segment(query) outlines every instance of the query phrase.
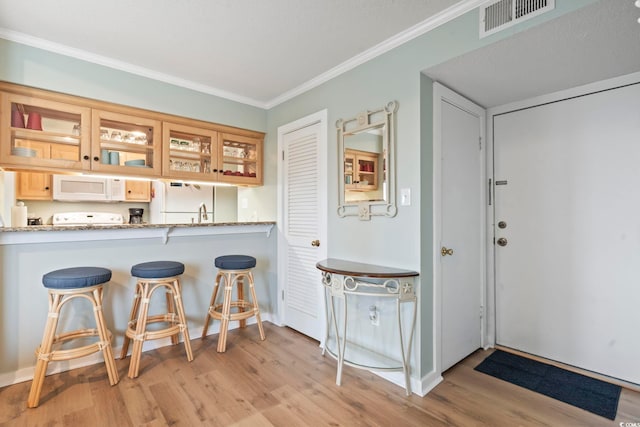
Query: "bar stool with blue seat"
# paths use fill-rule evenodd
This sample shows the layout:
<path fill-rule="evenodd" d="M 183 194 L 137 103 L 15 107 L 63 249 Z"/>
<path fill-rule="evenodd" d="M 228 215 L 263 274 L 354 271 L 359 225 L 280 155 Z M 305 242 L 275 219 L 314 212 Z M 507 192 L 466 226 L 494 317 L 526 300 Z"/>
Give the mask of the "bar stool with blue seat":
<path fill-rule="evenodd" d="M 52 271 L 44 275 L 42 280 L 44 287 L 48 289 L 48 316 L 41 345 L 36 351 L 37 360 L 34 376 L 29 395 L 27 406 L 32 409 L 38 406 L 41 392 L 47 368 L 49 362 L 74 359 L 102 351 L 110 384 L 114 385 L 118 383 L 119 378 L 115 363 L 111 343 L 112 333 L 107 329 L 104 319 L 102 307 L 103 293 L 103 285 L 111 280 L 112 273 L 109 269 L 98 267 L 75 267 Z M 97 329 L 79 329 L 56 335 L 57 326 L 61 310 L 64 305 L 76 298 L 86 299 L 92 304 L 95 321 Z M 74 348 L 59 349 L 57 344 L 76 339 L 97 336 L 99 341 Z"/>
<path fill-rule="evenodd" d="M 261 340 L 266 339 L 261 320 L 258 302 L 255 291 L 252 270 L 256 265 L 256 260 L 253 256 L 241 255 L 224 255 L 216 258 L 214 263 L 218 270 L 208 311 L 205 319 L 202 338 L 207 335 L 208 328 L 211 318 L 221 320 L 217 349 L 217 352 L 225 352 L 229 321 L 238 320 L 241 328 L 246 327 L 246 319 L 255 316 L 258 326 Z M 223 303 L 215 303 L 222 280 L 224 283 Z M 248 279 L 251 301 L 244 298 L 244 279 Z M 237 285 L 237 299 L 233 301 L 232 292 L 234 285 Z M 238 310 L 232 313 L 232 308 Z"/>
<path fill-rule="evenodd" d="M 188 361 L 193 360 L 186 318 L 182 301 L 181 288 L 179 276 L 184 273 L 184 264 L 174 261 L 153 261 L 134 265 L 131 269 L 131 275 L 137 278 L 136 292 L 121 353 L 121 359 L 126 358 L 130 341 L 134 340 L 128 375 L 131 379 L 138 377 L 142 349 L 144 341 L 170 337 L 173 344 L 177 344 L 180 332 L 182 334 Z M 154 291 L 163 287 L 166 291 L 167 313 L 149 316 L 150 300 Z M 147 324 L 161 322 L 168 323 L 167 328 L 148 330 Z"/>

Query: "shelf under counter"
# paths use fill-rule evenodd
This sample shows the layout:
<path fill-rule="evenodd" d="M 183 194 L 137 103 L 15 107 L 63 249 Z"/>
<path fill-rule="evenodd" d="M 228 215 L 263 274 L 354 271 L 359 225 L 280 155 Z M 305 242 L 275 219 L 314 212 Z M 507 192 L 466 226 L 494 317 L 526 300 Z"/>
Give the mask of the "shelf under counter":
<path fill-rule="evenodd" d="M 10 227 L 0 228 L 0 245 L 66 242 L 159 238 L 165 243 L 172 237 L 259 233 L 265 233 L 268 238 L 276 222 L 231 222 L 227 223 L 164 224 L 136 224 L 102 225 L 58 226 L 49 225 L 18 227 Z"/>

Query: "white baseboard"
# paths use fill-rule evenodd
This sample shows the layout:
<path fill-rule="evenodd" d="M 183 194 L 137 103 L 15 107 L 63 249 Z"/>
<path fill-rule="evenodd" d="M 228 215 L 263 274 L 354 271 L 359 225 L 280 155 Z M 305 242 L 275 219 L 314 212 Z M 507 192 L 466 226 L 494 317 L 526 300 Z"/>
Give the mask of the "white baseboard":
<path fill-rule="evenodd" d="M 443 381 L 443 377 L 435 372 L 436 371 L 431 371 L 421 379 L 420 383 L 420 389 L 421 391 L 420 396 L 424 397 L 434 388 L 441 382 Z"/>
<path fill-rule="evenodd" d="M 410 384 L 412 393 L 423 397 L 443 380 L 442 376 L 437 375 L 432 371 L 421 379 L 410 377 Z M 369 371 L 399 386 L 404 389 L 405 385 L 404 374 L 399 372 Z"/>
<path fill-rule="evenodd" d="M 52 362 L 48 365 L 46 375 L 51 375 L 79 368 L 96 364 L 103 364 L 104 360 L 101 351 L 85 357 L 66 361 Z M 10 385 L 32 380 L 34 375 L 35 365 L 25 368 L 19 369 L 15 372 L 0 374 L 0 387 L 4 387 Z M 146 341 L 143 346 L 143 352 L 152 350 L 171 345 L 171 339 L 168 337 L 156 340 Z M 261 318 L 263 322 L 271 322 L 272 317 L 270 313 L 261 313 Z M 114 356 L 118 358 L 121 351 L 121 347 L 113 348 Z M 210 332 L 206 336 L 218 334 L 218 328 L 210 328 Z M 238 322 L 231 322 L 229 330 L 235 329 L 239 327 Z M 257 323 L 255 317 L 247 319 L 247 324 L 250 325 Z M 190 334 L 195 328 L 190 327 Z M 195 336 L 191 336 L 192 341 Z"/>

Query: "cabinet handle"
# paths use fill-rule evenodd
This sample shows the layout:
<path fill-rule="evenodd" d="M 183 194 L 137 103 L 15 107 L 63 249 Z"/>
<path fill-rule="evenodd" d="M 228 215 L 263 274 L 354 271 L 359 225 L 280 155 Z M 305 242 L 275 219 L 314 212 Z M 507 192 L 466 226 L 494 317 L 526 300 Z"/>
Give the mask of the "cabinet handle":
<path fill-rule="evenodd" d="M 48 185 L 46 188 L 45 186 L 45 190 L 48 191 L 49 189 Z"/>
<path fill-rule="evenodd" d="M 213 169 L 213 172 L 216 173 L 218 172 L 218 169 Z"/>
<path fill-rule="evenodd" d="M 97 162 L 98 160 L 99 162 L 99 157 L 96 156 L 92 159 Z"/>
<path fill-rule="evenodd" d="M 89 160 L 89 156 L 88 155 L 84 155 L 83 158 L 85 160 Z"/>

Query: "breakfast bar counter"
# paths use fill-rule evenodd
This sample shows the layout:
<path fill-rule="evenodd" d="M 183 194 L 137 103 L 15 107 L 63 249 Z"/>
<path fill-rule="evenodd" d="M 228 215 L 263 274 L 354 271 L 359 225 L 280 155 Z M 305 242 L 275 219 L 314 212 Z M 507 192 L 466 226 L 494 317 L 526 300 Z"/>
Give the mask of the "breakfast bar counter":
<path fill-rule="evenodd" d="M 0 245 L 45 242 L 86 241 L 140 238 L 160 238 L 165 244 L 170 237 L 206 235 L 259 233 L 265 233 L 269 236 L 276 222 L 229 222 L 227 223 L 202 223 L 180 224 L 129 224 L 107 225 L 89 225 L 67 226 L 44 225 L 20 227 L 10 227 L 0 228 Z"/>
<path fill-rule="evenodd" d="M 0 386 L 31 380 L 36 363 L 34 352 L 40 343 L 47 313 L 47 292 L 42 283 L 43 275 L 51 271 L 68 267 L 91 266 L 107 268 L 112 271 L 112 278 L 104 287 L 104 315 L 108 328 L 112 331 L 114 352 L 118 355 L 127 326 L 136 281 L 131 275 L 131 267 L 136 264 L 159 260 L 176 261 L 184 264 L 185 270 L 181 277 L 184 308 L 190 333 L 195 337 L 201 334 L 216 274 L 214 259 L 219 256 L 233 254 L 245 254 L 255 257 L 257 261 L 254 271 L 255 286 L 263 321 L 270 321 L 277 314 L 277 236 L 275 222 L 236 222 L 232 223 L 174 224 L 131 224 L 104 226 L 34 226 L 0 229 Z M 81 303 L 72 310 L 74 327 L 93 328 L 93 313 Z M 67 370 L 80 366 L 74 363 L 92 364 L 102 362 L 98 354 L 73 361 L 52 363 L 53 370 Z M 145 343 L 144 350 L 171 344 L 170 338 Z M 210 334 L 218 334 L 219 324 L 214 322 L 209 329 Z M 67 326 L 67 319 L 60 318 L 61 327 Z"/>

